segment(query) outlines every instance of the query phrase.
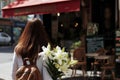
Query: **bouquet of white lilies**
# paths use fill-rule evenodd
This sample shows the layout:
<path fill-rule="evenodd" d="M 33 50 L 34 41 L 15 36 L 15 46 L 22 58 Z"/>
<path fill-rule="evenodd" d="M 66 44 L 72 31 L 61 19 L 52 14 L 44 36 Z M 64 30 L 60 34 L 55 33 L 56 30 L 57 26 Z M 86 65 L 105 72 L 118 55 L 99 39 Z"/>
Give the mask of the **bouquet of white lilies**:
<path fill-rule="evenodd" d="M 63 48 L 62 49 L 58 46 L 56 46 L 56 47 L 52 49 L 50 45 L 49 43 L 47 47 L 44 46 L 42 47 L 43 51 L 44 55 L 45 53 L 44 58 L 46 61 L 46 66 L 45 66 L 48 72 L 52 78 L 53 80 L 57 80 L 57 79 L 65 74 L 71 65 L 74 65 L 78 62 L 75 60 L 71 60 L 69 57 L 69 53 L 64 51 L 66 50 Z"/>

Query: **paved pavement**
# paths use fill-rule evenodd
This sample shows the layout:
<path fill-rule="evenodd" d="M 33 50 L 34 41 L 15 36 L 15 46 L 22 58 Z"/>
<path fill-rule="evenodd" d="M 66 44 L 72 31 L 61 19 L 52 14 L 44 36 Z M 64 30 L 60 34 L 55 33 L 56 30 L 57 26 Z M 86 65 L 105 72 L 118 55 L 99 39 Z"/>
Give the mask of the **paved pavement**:
<path fill-rule="evenodd" d="M 12 63 L 13 51 L 13 47 L 9 46 L 10 47 L 1 47 L 0 45 L 0 80 L 12 80 L 11 77 Z"/>
<path fill-rule="evenodd" d="M 0 80 L 12 80 L 11 77 L 11 61 L 6 63 L 0 64 Z"/>
<path fill-rule="evenodd" d="M 12 80 L 11 77 L 11 73 L 12 59 L 13 53 L 0 53 L 0 60 L 1 58 L 0 63 L 0 80 Z"/>

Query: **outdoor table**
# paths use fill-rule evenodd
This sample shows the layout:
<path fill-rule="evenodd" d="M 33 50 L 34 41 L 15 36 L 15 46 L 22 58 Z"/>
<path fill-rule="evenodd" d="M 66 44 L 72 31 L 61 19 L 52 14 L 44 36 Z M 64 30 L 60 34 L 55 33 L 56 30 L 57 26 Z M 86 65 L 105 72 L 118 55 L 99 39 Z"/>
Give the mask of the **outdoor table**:
<path fill-rule="evenodd" d="M 86 56 L 89 57 L 93 57 L 93 58 L 99 55 L 98 53 L 87 53 Z"/>
<path fill-rule="evenodd" d="M 96 59 L 94 60 L 98 60 L 102 63 L 100 64 L 103 65 L 107 62 L 109 61 L 110 56 L 106 55 L 102 55 L 94 57 Z"/>
<path fill-rule="evenodd" d="M 73 77 L 64 78 L 61 80 L 85 80 L 86 78 L 87 77 L 80 76 L 77 76 Z"/>
<path fill-rule="evenodd" d="M 96 56 L 93 58 L 101 60 L 106 60 L 110 58 L 111 57 L 106 55 L 102 55 L 100 56 Z"/>
<path fill-rule="evenodd" d="M 92 64 L 95 60 L 94 56 L 95 57 L 100 55 L 97 53 L 86 53 L 87 61 L 87 66 L 88 64 L 87 69 L 88 70 L 92 71 L 92 67 L 91 62 Z"/>

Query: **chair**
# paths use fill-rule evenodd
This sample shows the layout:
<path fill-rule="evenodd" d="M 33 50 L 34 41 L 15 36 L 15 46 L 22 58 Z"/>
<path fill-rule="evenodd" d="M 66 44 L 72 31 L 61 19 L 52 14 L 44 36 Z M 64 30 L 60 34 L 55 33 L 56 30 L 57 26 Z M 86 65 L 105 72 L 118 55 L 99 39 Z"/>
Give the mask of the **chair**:
<path fill-rule="evenodd" d="M 96 53 L 98 53 L 100 55 L 106 55 L 107 52 L 108 51 L 103 48 L 101 48 L 97 50 Z"/>
<path fill-rule="evenodd" d="M 107 62 L 101 67 L 102 71 L 101 72 L 101 80 L 105 80 L 106 75 L 107 77 L 106 72 L 109 71 L 110 71 L 112 76 L 112 80 L 115 80 L 115 74 L 114 70 L 115 66 L 115 55 L 111 55 Z"/>
<path fill-rule="evenodd" d="M 86 55 L 85 50 L 84 48 L 78 48 L 74 50 L 73 55 L 73 59 L 78 60 L 78 63 L 72 67 L 73 71 L 72 70 L 72 75 L 75 76 L 76 74 L 76 70 L 78 69 L 82 69 L 83 75 L 84 77 L 86 70 L 86 57 L 85 53 Z"/>
<path fill-rule="evenodd" d="M 91 70 L 94 70 L 94 74 L 98 74 L 96 72 L 97 69 L 98 71 L 98 66 L 102 65 L 100 64 L 104 62 L 103 61 L 95 59 L 94 62 L 91 63 Z M 102 55 L 106 55 L 107 50 L 103 49 L 105 48 L 101 48 L 99 49 L 94 53 L 98 53 L 98 56 Z M 92 72 L 91 73 L 92 75 Z"/>

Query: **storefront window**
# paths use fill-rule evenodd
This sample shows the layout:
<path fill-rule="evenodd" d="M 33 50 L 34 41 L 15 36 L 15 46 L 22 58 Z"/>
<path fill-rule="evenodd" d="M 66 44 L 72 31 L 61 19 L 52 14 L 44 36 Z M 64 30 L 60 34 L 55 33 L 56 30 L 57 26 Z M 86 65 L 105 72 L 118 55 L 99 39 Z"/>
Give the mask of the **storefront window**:
<path fill-rule="evenodd" d="M 11 35 L 11 26 L 0 26 L 0 32 L 5 32 L 10 35 Z"/>
<path fill-rule="evenodd" d="M 14 27 L 13 29 L 14 39 L 13 37 L 14 41 L 17 41 L 21 34 L 22 30 L 22 28 L 18 27 Z"/>
<path fill-rule="evenodd" d="M 69 13 L 60 13 L 60 15 L 58 17 L 58 39 L 61 45 L 64 46 L 69 49 L 71 44 L 76 41 L 79 41 L 80 39 L 81 34 L 83 31 L 83 29 L 81 23 L 82 23 L 81 20 L 80 12 L 71 12 Z"/>

